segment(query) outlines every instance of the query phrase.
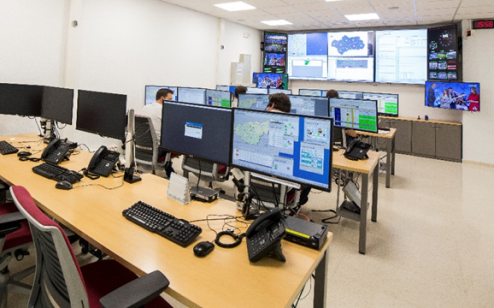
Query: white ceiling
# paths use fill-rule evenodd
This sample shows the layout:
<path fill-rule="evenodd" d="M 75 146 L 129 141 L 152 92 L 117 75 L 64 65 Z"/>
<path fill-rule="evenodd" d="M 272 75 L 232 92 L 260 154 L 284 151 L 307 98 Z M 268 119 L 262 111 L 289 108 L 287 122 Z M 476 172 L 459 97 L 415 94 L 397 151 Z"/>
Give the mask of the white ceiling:
<path fill-rule="evenodd" d="M 326 2 L 322 0 L 243 0 L 243 1 L 257 8 L 253 10 L 236 12 L 230 12 L 217 8 L 213 4 L 232 2 L 241 0 L 162 0 L 162 1 L 228 20 L 260 30 L 278 30 L 291 31 L 342 28 L 377 27 L 413 26 L 441 23 L 448 23 L 465 19 L 494 18 L 494 0 L 343 0 L 335 2 Z M 352 14 L 362 14 L 365 13 L 377 13 L 380 18 L 379 20 L 353 22 L 346 19 L 343 15 Z M 284 19 L 290 22 L 294 25 L 282 26 L 267 26 L 259 21 Z"/>

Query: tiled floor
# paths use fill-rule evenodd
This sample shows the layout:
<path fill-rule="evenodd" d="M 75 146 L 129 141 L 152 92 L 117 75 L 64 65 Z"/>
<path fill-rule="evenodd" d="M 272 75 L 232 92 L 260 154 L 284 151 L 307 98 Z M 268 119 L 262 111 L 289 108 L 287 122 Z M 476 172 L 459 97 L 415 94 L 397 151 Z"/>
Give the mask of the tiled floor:
<path fill-rule="evenodd" d="M 494 204 L 489 194 L 493 192 L 494 168 L 465 163 L 455 163 L 397 154 L 396 175 L 392 177 L 391 188 L 386 190 L 384 174 L 380 175 L 378 217 L 377 223 L 367 222 L 367 255 L 358 254 L 358 223 L 342 218 L 339 223 L 330 225 L 329 230 L 335 234 L 330 249 L 328 307 L 494 307 Z M 336 209 L 336 185 L 331 193 L 312 192 L 302 212 L 318 222 L 331 214 L 310 212 L 314 209 Z M 298 307 L 312 307 L 313 282 L 309 282 L 304 291 Z M 23 295 L 11 295 L 9 307 L 25 307 L 28 297 Z M 22 262 L 14 261 L 11 267 L 13 272 L 34 262 L 34 258 L 30 257 Z M 227 192 L 231 191 L 232 183 L 220 184 Z M 177 161 L 174 169 L 180 169 Z"/>

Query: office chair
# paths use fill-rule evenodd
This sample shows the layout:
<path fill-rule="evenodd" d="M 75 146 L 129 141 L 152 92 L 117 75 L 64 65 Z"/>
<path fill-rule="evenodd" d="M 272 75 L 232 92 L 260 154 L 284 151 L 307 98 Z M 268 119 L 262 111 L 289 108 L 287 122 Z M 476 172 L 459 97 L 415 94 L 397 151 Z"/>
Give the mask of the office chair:
<path fill-rule="evenodd" d="M 28 221 L 30 226 L 36 250 L 36 271 L 28 307 L 101 307 L 137 307 L 146 305 L 146 307 L 171 307 L 159 294 L 168 286 L 169 282 L 163 274 L 157 271 L 136 279 L 137 276 L 114 260 L 103 260 L 79 267 L 74 253 L 67 237 L 62 228 L 47 216 L 37 207 L 28 191 L 23 187 L 13 185 L 10 189 L 15 205 Z"/>
<path fill-rule="evenodd" d="M 199 177 L 199 170 L 200 172 L 200 178 L 205 181 L 209 182 L 209 186 L 212 188 L 212 181 L 225 182 L 229 177 L 230 168 L 227 166 L 209 162 L 204 161 L 189 157 L 184 155 L 182 162 L 182 168 L 184 177 L 188 178 L 189 172 Z"/>
<path fill-rule="evenodd" d="M 22 260 L 25 255 L 29 255 L 28 249 L 32 243 L 32 239 L 28 224 L 25 218 L 17 209 L 14 203 L 8 203 L 4 204 L 0 204 L 0 308 L 7 308 L 7 303 L 8 291 L 12 292 L 29 294 L 32 286 L 19 282 L 34 272 L 34 266 L 19 272 L 11 276 L 8 267 L 9 263 L 15 257 L 18 261 Z"/>

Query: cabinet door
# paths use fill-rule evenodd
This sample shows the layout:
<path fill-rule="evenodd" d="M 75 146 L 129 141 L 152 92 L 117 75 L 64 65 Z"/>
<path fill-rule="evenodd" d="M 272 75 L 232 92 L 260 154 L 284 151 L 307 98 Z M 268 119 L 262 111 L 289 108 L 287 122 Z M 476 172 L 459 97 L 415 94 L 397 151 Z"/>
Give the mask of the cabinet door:
<path fill-rule="evenodd" d="M 412 121 L 407 121 L 396 119 L 397 120 L 392 119 L 391 122 L 391 127 L 395 128 L 397 129 L 395 139 L 395 151 L 399 153 L 411 154 L 412 150 Z"/>
<path fill-rule="evenodd" d="M 386 118 L 379 118 L 379 122 L 378 126 L 381 127 L 390 127 L 391 120 Z"/>
<path fill-rule="evenodd" d="M 461 161 L 462 157 L 462 126 L 458 125 L 436 124 L 436 157 L 449 160 Z"/>
<path fill-rule="evenodd" d="M 424 122 L 413 122 L 412 127 L 413 134 L 412 135 L 412 153 L 415 155 L 420 155 L 424 156 L 435 157 L 436 137 L 436 131 L 435 126 L 436 124 Z"/>

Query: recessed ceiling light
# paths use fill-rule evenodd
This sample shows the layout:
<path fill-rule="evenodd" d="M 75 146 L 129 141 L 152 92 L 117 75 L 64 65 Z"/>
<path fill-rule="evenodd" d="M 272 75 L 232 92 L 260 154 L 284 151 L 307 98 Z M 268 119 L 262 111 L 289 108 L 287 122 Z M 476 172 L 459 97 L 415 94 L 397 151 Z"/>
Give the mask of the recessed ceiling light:
<path fill-rule="evenodd" d="M 260 22 L 270 26 L 276 26 L 287 25 L 291 25 L 292 23 L 288 21 L 284 20 L 273 20 L 269 21 L 262 21 Z"/>
<path fill-rule="evenodd" d="M 344 15 L 347 19 L 351 21 L 366 20 L 371 20 L 380 19 L 379 16 L 375 13 L 371 13 L 367 14 L 360 14 Z"/>
<path fill-rule="evenodd" d="M 227 3 L 215 4 L 213 5 L 217 7 L 228 11 L 234 11 L 251 10 L 256 9 L 256 8 L 246 3 L 240 1 L 238 2 L 233 2 Z"/>

